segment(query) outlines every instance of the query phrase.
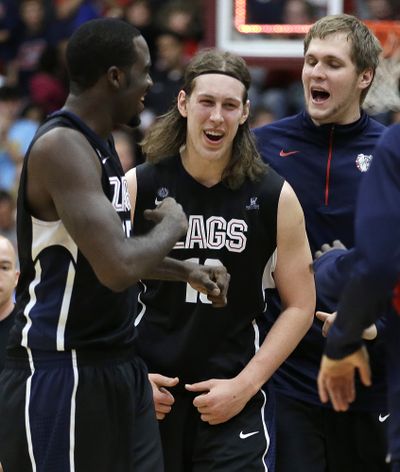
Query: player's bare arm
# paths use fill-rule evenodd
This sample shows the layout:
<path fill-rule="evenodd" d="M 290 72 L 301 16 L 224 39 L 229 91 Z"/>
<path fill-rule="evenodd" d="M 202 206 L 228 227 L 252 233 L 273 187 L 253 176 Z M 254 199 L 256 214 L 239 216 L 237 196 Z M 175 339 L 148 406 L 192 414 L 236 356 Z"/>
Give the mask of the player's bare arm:
<path fill-rule="evenodd" d="M 63 128 L 58 128 L 47 133 L 36 142 L 31 152 L 28 170 L 28 203 L 34 216 L 45 221 L 61 220 L 81 251 L 88 260 L 97 276 L 103 284 L 116 291 L 123 290 L 134 283 L 163 259 L 187 228 L 187 220 L 180 205 L 173 201 L 158 210 L 156 227 L 144 238 L 126 238 L 119 219 L 111 203 L 104 194 L 101 184 L 101 173 L 100 164 L 90 145 L 82 135 L 76 131 Z"/>
<path fill-rule="evenodd" d="M 289 184 L 285 183 L 281 193 L 278 209 L 277 240 L 277 264 L 274 274 L 274 279 L 282 301 L 283 311 L 272 327 L 257 353 L 237 377 L 227 380 L 213 379 L 186 387 L 189 391 L 208 392 L 197 397 L 194 402 L 202 416 L 203 420 L 213 424 L 225 422 L 240 412 L 252 396 L 256 393 L 294 349 L 310 327 L 312 322 L 315 305 L 315 289 L 314 280 L 310 267 L 312 259 L 305 231 L 303 212 L 297 199 Z"/>

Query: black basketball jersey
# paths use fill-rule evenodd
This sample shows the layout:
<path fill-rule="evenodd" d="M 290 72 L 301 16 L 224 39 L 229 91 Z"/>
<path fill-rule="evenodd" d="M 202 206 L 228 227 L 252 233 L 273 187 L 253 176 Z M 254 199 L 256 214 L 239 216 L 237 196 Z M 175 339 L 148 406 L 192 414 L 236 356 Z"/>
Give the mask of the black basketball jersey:
<path fill-rule="evenodd" d="M 134 320 L 131 309 L 132 297 L 129 290 L 119 293 L 115 293 L 101 284 L 87 260 L 80 251 L 61 220 L 53 221 L 42 221 L 32 216 L 26 201 L 28 151 L 23 167 L 18 196 L 17 215 L 18 248 L 21 271 L 16 294 L 16 323 L 10 334 L 9 348 L 20 347 L 48 351 L 64 351 L 75 349 L 125 348 L 133 344 L 134 332 Z M 89 128 L 75 115 L 63 110 L 50 116 L 39 129 L 32 144 L 41 136 L 55 127 L 65 127 L 78 130 L 85 136 L 97 155 L 102 167 L 102 186 L 105 194 L 112 203 L 128 238 L 130 234 L 130 204 L 126 180 L 111 138 L 105 142 Z"/>
<path fill-rule="evenodd" d="M 167 196 L 174 197 L 183 207 L 189 221 L 188 233 L 176 243 L 170 254 L 174 258 L 209 265 L 223 264 L 231 275 L 227 306 L 223 308 L 213 308 L 205 295 L 199 293 L 183 282 L 141 281 L 137 319 L 139 352 L 147 364 L 150 371 L 180 377 L 180 385 L 213 377 L 228 378 L 239 373 L 255 353 L 260 343 L 259 323 L 265 310 L 264 288 L 274 286 L 272 276 L 276 255 L 277 205 L 284 180 L 270 168 L 260 182 L 246 181 L 238 190 L 231 190 L 221 183 L 208 188 L 200 184 L 187 173 L 182 165 L 180 157 L 166 158 L 157 165 L 145 163 L 137 168 L 137 197 L 133 230 L 136 235 L 146 233 L 153 225 L 142 216 L 145 208 L 152 208 Z"/>

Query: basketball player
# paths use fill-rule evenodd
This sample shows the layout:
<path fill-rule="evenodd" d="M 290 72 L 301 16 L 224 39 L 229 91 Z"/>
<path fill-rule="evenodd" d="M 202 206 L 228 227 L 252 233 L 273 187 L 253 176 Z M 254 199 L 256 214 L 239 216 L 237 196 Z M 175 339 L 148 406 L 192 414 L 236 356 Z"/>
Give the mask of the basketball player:
<path fill-rule="evenodd" d="M 70 93 L 63 109 L 50 117 L 39 129 L 24 162 L 18 198 L 18 247 L 22 272 L 17 289 L 16 320 L 10 334 L 7 362 L 0 378 L 0 461 L 7 472 L 37 471 L 114 472 L 142 471 L 161 472 L 163 468 L 158 429 L 147 372 L 134 347 L 135 333 L 129 288 L 143 276 L 161 276 L 202 285 L 208 273 L 217 283 L 208 279 L 211 298 L 219 298 L 222 268 L 216 277 L 209 271 L 199 271 L 195 265 L 179 264 L 180 270 L 162 263 L 160 270 L 153 270 L 187 230 L 187 219 L 180 205 L 170 198 L 144 215 L 155 223 L 154 230 L 142 237 L 130 239 L 130 203 L 126 181 L 110 135 L 115 125 L 138 122 L 138 115 L 143 109 L 143 98 L 151 84 L 149 75 L 150 57 L 146 42 L 137 30 L 127 23 L 112 19 L 100 19 L 84 23 L 70 38 L 66 54 L 70 83 Z"/>
<path fill-rule="evenodd" d="M 318 384 L 321 401 L 326 402 L 330 398 L 336 411 L 346 411 L 357 393 L 354 387 L 354 370 L 358 369 L 364 385 L 371 385 L 371 375 L 367 352 L 361 341 L 362 330 L 375 320 L 386 307 L 392 307 L 387 319 L 386 345 L 388 357 L 389 423 L 389 449 L 391 461 L 391 471 L 400 472 L 400 367 L 399 362 L 400 316 L 400 292 L 399 288 L 400 260 L 399 242 L 400 238 L 400 175 L 398 171 L 400 163 L 399 145 L 400 141 L 400 125 L 394 125 L 383 135 L 376 148 L 374 161 L 361 187 L 357 205 L 356 224 L 356 241 L 357 261 L 353 269 L 353 275 L 346 287 L 340 302 L 337 317 L 330 331 L 318 379 Z"/>
<path fill-rule="evenodd" d="M 306 111 L 255 130 L 258 146 L 262 157 L 293 186 L 304 211 L 307 231 L 312 252 L 319 250 L 323 243 L 339 240 L 347 247 L 353 247 L 353 226 L 355 203 L 359 184 L 373 157 L 373 149 L 384 128 L 361 110 L 361 105 L 372 83 L 381 48 L 377 39 L 361 21 L 350 15 L 325 16 L 312 26 L 304 40 L 304 63 L 302 73 Z M 384 423 L 379 423 L 379 414 L 386 414 L 385 373 L 383 363 L 384 356 L 379 348 L 381 329 L 369 349 L 378 351 L 373 355 L 375 382 L 372 390 L 359 386 L 357 401 L 348 413 L 340 415 L 334 412 L 331 404 L 322 404 L 319 399 L 316 379 L 325 341 L 321 334 L 321 322 L 316 318 L 311 329 L 294 352 L 274 376 L 277 393 L 277 472 L 373 471 L 385 471 L 386 444 Z M 268 314 L 273 321 L 281 308 L 277 297 L 269 306 Z M 324 311 L 330 310 L 317 295 L 317 309 Z"/>
<path fill-rule="evenodd" d="M 267 382 L 273 373 L 294 348 L 310 326 L 314 307 L 314 281 L 309 266 L 311 256 L 305 232 L 302 210 L 290 186 L 271 169 L 261 162 L 247 123 L 249 108 L 247 94 L 250 84 L 250 74 L 243 59 L 226 52 L 206 50 L 193 58 L 186 70 L 183 89 L 179 93 L 175 106 L 157 122 L 143 142 L 148 162 L 129 172 L 127 177 L 134 207 L 134 228 L 139 235 L 148 231 L 152 224 L 143 218 L 143 210 L 171 195 L 181 204 L 189 220 L 188 233 L 175 244 L 170 254 L 175 258 L 217 266 L 223 264 L 231 275 L 227 306 L 213 311 L 206 298 L 183 283 L 167 284 L 144 280 L 139 298 L 141 310 L 137 318 L 139 351 L 152 374 L 154 396 L 160 424 L 166 472 L 179 472 L 219 470 L 233 472 L 274 470 L 273 403 Z M 276 286 L 283 301 L 282 313 L 265 338 L 260 337 L 259 323 L 263 321 L 266 302 L 263 289 Z M 171 383 L 176 386 L 167 392 Z"/>

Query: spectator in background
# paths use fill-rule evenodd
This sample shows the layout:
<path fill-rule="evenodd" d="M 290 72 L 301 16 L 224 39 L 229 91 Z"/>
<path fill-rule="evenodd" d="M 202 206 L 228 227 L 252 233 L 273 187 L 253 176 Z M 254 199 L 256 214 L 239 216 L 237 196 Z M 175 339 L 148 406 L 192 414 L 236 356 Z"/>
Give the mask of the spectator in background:
<path fill-rule="evenodd" d="M 19 86 L 23 93 L 28 93 L 28 88 L 29 80 L 36 69 L 41 55 L 47 45 L 54 43 L 53 27 L 47 22 L 45 6 L 41 0 L 23 0 L 20 4 L 19 12 L 20 18 L 20 22 L 15 34 L 15 54 L 13 59 L 9 64 L 7 71 L 7 77 L 8 83 Z"/>
<path fill-rule="evenodd" d="M 41 54 L 36 72 L 32 76 L 29 82 L 29 91 L 32 101 L 40 106 L 46 114 L 48 114 L 62 107 L 67 95 L 67 88 L 62 79 L 64 69 L 60 56 L 60 52 L 58 48 L 48 44 Z"/>
<path fill-rule="evenodd" d="M 177 0 L 168 2 L 159 10 L 157 24 L 159 31 L 173 31 L 184 38 L 184 51 L 185 59 L 188 60 L 196 53 L 202 36 L 202 28 L 198 9 L 195 4 Z"/>
<path fill-rule="evenodd" d="M 6 86 L 2 86 L 0 89 L 0 188 L 9 191 L 13 189 L 16 179 L 16 163 L 13 157 L 12 147 L 10 143 L 9 136 L 10 130 L 16 120 L 22 104 L 22 97 L 19 91 L 16 87 Z"/>
<path fill-rule="evenodd" d="M 146 113 L 153 113 L 152 122 L 155 117 L 166 113 L 173 104 L 183 83 L 183 77 L 186 64 L 184 52 L 184 37 L 181 35 L 172 31 L 165 31 L 158 35 L 156 41 L 157 52 L 151 74 L 153 82 L 153 86 L 146 96 Z"/>
<path fill-rule="evenodd" d="M 123 10 L 124 12 L 122 18 L 140 30 L 148 45 L 152 60 L 154 60 L 154 54 L 156 30 L 153 20 L 154 14 L 150 0 L 129 0 L 126 4 Z"/>
<path fill-rule="evenodd" d="M 0 0 L 0 73 L 3 74 L 7 63 L 13 56 L 13 45 L 12 40 L 14 36 L 14 32 L 18 22 L 18 7 L 15 0 Z"/>
<path fill-rule="evenodd" d="M 122 129 L 119 129 L 112 132 L 115 148 L 119 157 L 124 173 L 136 166 L 136 144 L 133 138 L 131 133 Z"/>
<path fill-rule="evenodd" d="M 13 196 L 9 192 L 0 189 L 0 235 L 10 240 L 16 250 L 17 247 L 16 229 L 15 210 L 15 202 Z"/>
<path fill-rule="evenodd" d="M 17 270 L 17 257 L 13 246 L 8 239 L 0 235 L 0 372 L 3 370 L 5 358 L 5 353 L 9 332 L 14 321 L 15 315 L 14 290 L 17 284 L 19 273 Z"/>
<path fill-rule="evenodd" d="M 54 3 L 55 23 L 54 27 L 57 34 L 57 39 L 69 38 L 76 29 L 82 24 L 92 19 L 100 17 L 100 10 L 95 0 L 56 0 Z"/>
<path fill-rule="evenodd" d="M 392 21 L 400 18 L 400 5 L 398 0 L 365 0 L 362 2 L 358 2 L 357 11 L 360 18 L 371 20 L 383 21 L 392 20 Z"/>
<path fill-rule="evenodd" d="M 306 0 L 287 0 L 284 6 L 283 13 L 283 22 L 286 24 L 309 24 L 313 23 L 316 19 L 316 12 L 314 7 L 311 3 Z"/>

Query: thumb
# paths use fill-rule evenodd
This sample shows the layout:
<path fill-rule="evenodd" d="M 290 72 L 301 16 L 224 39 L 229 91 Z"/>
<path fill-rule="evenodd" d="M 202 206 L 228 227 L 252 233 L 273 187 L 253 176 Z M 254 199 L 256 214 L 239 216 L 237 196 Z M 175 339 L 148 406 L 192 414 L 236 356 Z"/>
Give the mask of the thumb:
<path fill-rule="evenodd" d="M 156 383 L 158 387 L 163 387 L 161 386 L 168 387 L 172 387 L 178 384 L 179 382 L 179 378 L 177 377 L 173 377 L 175 378 L 165 376 L 160 374 L 150 373 L 149 375 L 149 379 L 150 379 L 155 383 Z"/>

